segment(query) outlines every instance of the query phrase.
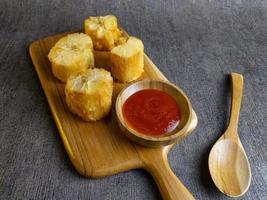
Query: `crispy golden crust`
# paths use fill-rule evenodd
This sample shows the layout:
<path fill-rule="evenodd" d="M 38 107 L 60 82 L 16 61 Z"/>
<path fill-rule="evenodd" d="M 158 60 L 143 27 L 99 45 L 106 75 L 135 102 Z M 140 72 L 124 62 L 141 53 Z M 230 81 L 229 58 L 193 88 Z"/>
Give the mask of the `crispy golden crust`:
<path fill-rule="evenodd" d="M 66 84 L 65 90 L 66 98 L 66 102 L 70 110 L 82 118 L 87 121 L 94 121 L 99 120 L 106 116 L 109 112 L 111 107 L 112 102 L 113 81 L 111 76 L 109 72 L 108 72 L 103 69 L 98 69 L 88 69 L 87 71 L 83 72 L 70 76 Z"/>
<path fill-rule="evenodd" d="M 91 38 L 85 34 L 81 33 L 73 33 L 75 34 L 70 34 L 60 39 L 50 51 L 48 57 L 51 63 L 52 67 L 52 71 L 55 77 L 64 82 L 65 82 L 72 73 L 77 73 L 85 70 L 89 67 L 90 68 L 94 67 L 94 56 L 92 52 L 93 44 Z"/>
<path fill-rule="evenodd" d="M 99 68 L 103 68 L 109 71 L 111 71 L 111 66 L 110 51 L 103 51 L 95 50 L 93 51 L 94 53 L 95 63 L 95 67 Z M 120 37 L 119 36 L 115 42 L 115 46 L 117 46 L 126 43 L 128 38 L 129 37 L 124 34 L 123 33 Z"/>
<path fill-rule="evenodd" d="M 115 42 L 115 46 L 121 45 L 127 42 L 128 38 L 128 36 L 126 36 L 126 35 L 122 33 L 122 35 L 121 35 L 117 38 Z"/>
<path fill-rule="evenodd" d="M 139 78 L 143 72 L 144 71 L 143 68 L 144 63 L 143 60 L 143 52 L 139 52 L 135 54 L 128 58 L 126 58 L 119 56 L 115 54 L 111 54 L 112 68 L 111 66 L 112 75 L 114 78 L 121 82 L 130 82 Z"/>
<path fill-rule="evenodd" d="M 91 37 L 93 41 L 94 47 L 95 50 L 104 51 L 108 51 L 114 48 L 115 44 L 117 40 L 121 35 L 123 33 L 119 30 L 118 26 L 117 19 L 115 16 L 111 15 L 106 15 L 108 16 L 91 17 L 87 18 L 84 23 L 84 27 L 85 33 Z"/>
<path fill-rule="evenodd" d="M 144 49 L 142 41 L 136 38 L 132 37 L 130 37 L 125 44 L 119 45 L 111 50 L 111 54 L 110 57 L 112 66 L 111 69 L 112 75 L 113 77 L 121 82 L 129 82 L 135 80 L 140 77 L 144 70 L 144 62 L 143 55 Z"/>

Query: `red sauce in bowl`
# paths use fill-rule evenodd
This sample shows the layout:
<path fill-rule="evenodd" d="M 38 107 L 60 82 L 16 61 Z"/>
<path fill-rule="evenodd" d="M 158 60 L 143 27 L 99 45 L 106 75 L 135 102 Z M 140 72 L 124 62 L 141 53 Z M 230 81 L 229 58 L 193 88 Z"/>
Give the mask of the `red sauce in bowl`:
<path fill-rule="evenodd" d="M 123 112 L 123 116 L 127 122 L 132 128 L 140 133 L 147 135 L 159 136 L 163 134 L 168 133 L 175 129 L 178 125 L 181 117 L 179 108 L 174 98 L 168 94 L 162 91 L 155 89 L 145 89 L 135 93 L 128 98 L 123 105 L 122 112 Z"/>

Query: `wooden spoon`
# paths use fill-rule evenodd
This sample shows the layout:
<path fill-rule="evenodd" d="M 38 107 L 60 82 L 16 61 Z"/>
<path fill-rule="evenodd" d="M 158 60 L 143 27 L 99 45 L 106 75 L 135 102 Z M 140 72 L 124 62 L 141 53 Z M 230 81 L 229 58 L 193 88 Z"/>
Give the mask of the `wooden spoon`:
<path fill-rule="evenodd" d="M 226 131 L 219 139 L 215 144 L 211 150 L 209 157 L 209 170 L 212 178 L 215 184 L 221 192 L 231 197 L 238 197 L 243 195 L 248 189 L 250 185 L 251 181 L 251 172 L 250 165 L 243 147 L 240 141 L 237 130 L 238 126 L 238 120 L 242 97 L 243 83 L 243 76 L 239 74 L 235 73 L 231 73 L 232 90 L 231 107 L 231 115 L 229 125 Z"/>

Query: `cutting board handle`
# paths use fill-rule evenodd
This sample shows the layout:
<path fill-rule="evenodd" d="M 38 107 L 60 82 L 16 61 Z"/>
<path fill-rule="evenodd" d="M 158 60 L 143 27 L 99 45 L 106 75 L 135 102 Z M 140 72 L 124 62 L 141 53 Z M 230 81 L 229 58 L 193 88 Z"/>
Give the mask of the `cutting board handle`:
<path fill-rule="evenodd" d="M 193 196 L 173 172 L 170 167 L 167 159 L 167 155 L 159 155 L 159 157 L 151 157 L 148 159 L 146 159 L 146 170 L 152 175 L 154 179 L 157 184 L 161 194 L 164 200 L 192 200 L 196 199 Z"/>

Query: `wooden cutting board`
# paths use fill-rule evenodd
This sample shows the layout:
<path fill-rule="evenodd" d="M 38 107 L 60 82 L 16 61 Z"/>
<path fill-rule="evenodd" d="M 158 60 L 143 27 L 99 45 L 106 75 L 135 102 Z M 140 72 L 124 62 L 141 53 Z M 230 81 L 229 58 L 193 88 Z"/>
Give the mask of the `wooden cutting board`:
<path fill-rule="evenodd" d="M 193 197 L 174 174 L 169 165 L 167 158 L 167 154 L 173 145 L 157 148 L 150 148 L 141 146 L 130 141 L 121 133 L 116 121 L 114 106 L 108 117 L 100 121 L 92 123 L 86 122 L 71 113 L 66 106 L 64 92 L 64 84 L 57 80 L 52 73 L 50 63 L 47 56 L 52 46 L 62 37 L 69 33 L 64 33 L 39 40 L 32 43 L 29 49 L 31 57 L 50 107 L 64 145 L 71 161 L 77 171 L 83 176 L 95 178 L 107 176 L 132 169 L 141 168 L 147 170 L 154 178 L 164 199 L 193 199 Z M 154 79 L 167 80 L 147 56 L 145 54 L 144 61 L 144 68 L 145 72 L 140 79 Z M 191 120 L 191 124 L 186 134 L 182 135 L 179 139 L 181 140 L 194 130 L 197 124 L 197 118 L 194 111 L 193 116 Z M 116 97 L 120 90 L 127 85 L 124 84 L 114 83 L 114 91 L 113 102 L 115 102 Z"/>

